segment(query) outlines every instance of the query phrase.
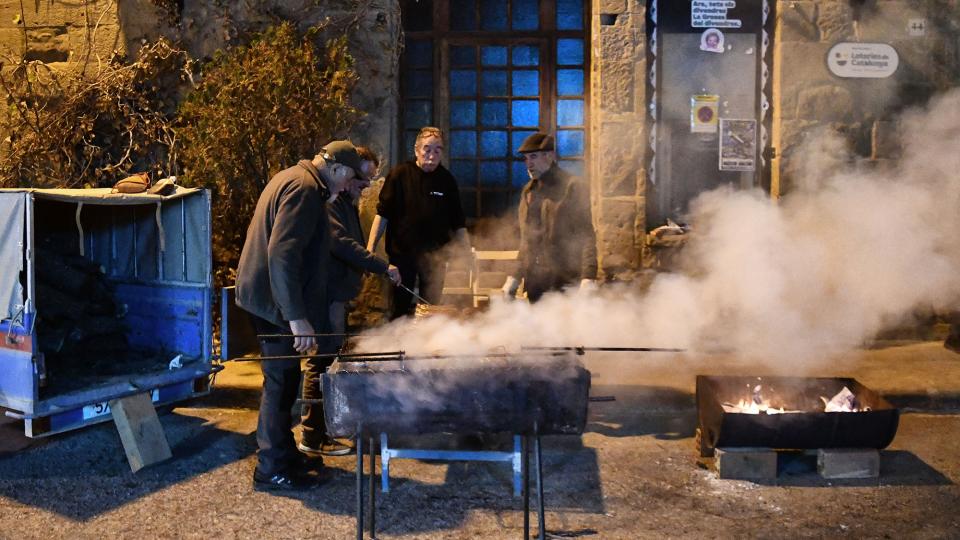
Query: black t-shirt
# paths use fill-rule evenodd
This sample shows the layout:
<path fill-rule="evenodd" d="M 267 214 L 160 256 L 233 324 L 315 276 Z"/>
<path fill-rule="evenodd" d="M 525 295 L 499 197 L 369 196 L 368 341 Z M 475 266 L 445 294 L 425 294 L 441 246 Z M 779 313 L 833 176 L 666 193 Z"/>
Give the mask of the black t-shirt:
<path fill-rule="evenodd" d="M 388 220 L 386 239 L 386 252 L 392 256 L 416 255 L 439 248 L 449 241 L 453 232 L 465 226 L 465 219 L 456 182 L 450 172 L 441 165 L 428 174 L 411 161 L 407 161 L 394 167 L 387 176 L 379 197 L 377 213 Z"/>

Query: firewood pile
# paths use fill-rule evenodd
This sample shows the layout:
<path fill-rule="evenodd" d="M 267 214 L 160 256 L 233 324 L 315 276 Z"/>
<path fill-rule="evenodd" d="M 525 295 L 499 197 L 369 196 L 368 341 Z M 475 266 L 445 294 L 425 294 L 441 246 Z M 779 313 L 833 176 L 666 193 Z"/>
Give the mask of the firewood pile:
<path fill-rule="evenodd" d="M 40 351 L 44 354 L 48 371 L 54 378 L 84 372 L 110 373 L 116 357 L 125 354 L 129 347 L 126 336 L 128 330 L 124 318 L 128 307 L 116 301 L 111 287 L 100 265 L 81 256 L 65 252 L 49 241 L 38 246 L 35 265 L 37 306 L 38 317 L 36 327 Z"/>
<path fill-rule="evenodd" d="M 414 319 L 417 320 L 440 316 L 444 316 L 455 319 L 462 320 L 468 319 L 481 311 L 479 308 L 469 307 L 463 307 L 451 305 L 432 305 L 417 303 L 415 310 Z"/>

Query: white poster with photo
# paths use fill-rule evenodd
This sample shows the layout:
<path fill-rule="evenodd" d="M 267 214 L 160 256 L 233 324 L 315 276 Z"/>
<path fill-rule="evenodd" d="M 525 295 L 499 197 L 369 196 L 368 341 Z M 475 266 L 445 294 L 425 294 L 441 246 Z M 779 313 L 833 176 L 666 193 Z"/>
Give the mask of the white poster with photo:
<path fill-rule="evenodd" d="M 756 167 L 756 155 L 757 121 L 750 119 L 728 119 L 720 118 L 719 123 L 719 170 L 724 171 L 754 171 Z"/>

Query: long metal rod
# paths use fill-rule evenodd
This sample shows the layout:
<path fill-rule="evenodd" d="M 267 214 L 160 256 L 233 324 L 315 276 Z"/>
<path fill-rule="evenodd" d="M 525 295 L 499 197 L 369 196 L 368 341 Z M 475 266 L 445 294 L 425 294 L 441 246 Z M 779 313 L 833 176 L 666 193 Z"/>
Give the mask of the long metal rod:
<path fill-rule="evenodd" d="M 676 348 L 637 347 L 594 347 L 572 346 L 522 346 L 521 351 L 573 351 L 580 355 L 587 351 L 618 352 L 686 352 L 686 349 Z"/>
<path fill-rule="evenodd" d="M 541 439 L 535 422 L 534 427 L 534 452 L 536 485 L 538 498 L 538 514 L 539 540 L 545 540 L 546 536 L 545 521 L 545 514 L 544 491 L 542 476 L 542 466 Z"/>
<path fill-rule="evenodd" d="M 426 300 L 421 296 L 409 288 L 405 286 L 401 283 L 396 285 L 409 293 L 421 302 L 427 305 L 433 305 L 432 303 Z"/>
<path fill-rule="evenodd" d="M 359 425 L 355 442 L 356 452 L 356 512 L 357 540 L 363 540 L 364 521 L 363 496 L 363 461 L 362 432 Z"/>
<path fill-rule="evenodd" d="M 257 339 L 272 338 L 285 338 L 308 337 L 389 337 L 389 334 L 365 333 L 314 333 L 312 334 L 257 334 Z"/>
<path fill-rule="evenodd" d="M 375 471 L 374 437 L 371 433 L 368 450 L 370 456 L 369 461 L 370 470 L 369 475 L 369 530 L 371 539 L 376 539 L 376 531 L 375 518 L 376 511 L 375 480 L 376 478 Z"/>
<path fill-rule="evenodd" d="M 370 353 L 352 353 L 348 354 L 336 353 L 325 353 L 297 355 L 254 356 L 233 358 L 225 361 L 237 361 L 241 362 L 246 361 L 281 360 L 308 358 L 340 358 L 344 359 L 357 358 L 365 360 L 388 360 L 403 357 L 404 351 L 392 351 L 394 352 Z"/>

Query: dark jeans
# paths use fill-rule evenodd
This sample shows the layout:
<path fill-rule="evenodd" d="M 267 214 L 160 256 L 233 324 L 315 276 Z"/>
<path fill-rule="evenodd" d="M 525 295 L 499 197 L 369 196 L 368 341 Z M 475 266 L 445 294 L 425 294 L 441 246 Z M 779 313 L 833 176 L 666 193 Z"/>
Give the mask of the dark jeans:
<path fill-rule="evenodd" d="M 263 376 L 263 385 L 258 418 L 257 430 L 258 458 L 257 469 L 262 475 L 270 476 L 284 471 L 294 464 L 299 457 L 292 430 L 293 419 L 291 411 L 296 401 L 300 382 L 300 361 L 298 357 L 287 360 L 262 360 L 260 365 Z M 299 356 L 293 345 L 293 338 L 260 338 L 259 342 L 261 354 L 265 356 Z M 280 327 L 258 317 L 251 315 L 251 319 L 258 334 L 290 334 L 290 329 Z"/>
<path fill-rule="evenodd" d="M 324 410 L 322 399 L 321 376 L 333 362 L 333 358 L 311 358 L 306 361 L 303 377 L 302 395 L 304 400 L 322 400 L 316 404 L 305 403 L 302 408 L 302 415 L 301 419 L 303 444 L 312 448 L 318 448 L 329 438 L 326 432 Z M 331 325 L 330 333 L 345 333 L 346 319 L 345 302 L 331 302 L 329 310 L 329 314 Z M 344 336 L 330 336 L 320 340 L 319 353 L 337 353 L 344 342 Z"/>
<path fill-rule="evenodd" d="M 419 289 L 418 294 L 431 304 L 438 304 L 441 300 L 444 276 L 444 261 L 438 256 L 437 252 L 430 252 L 414 256 L 393 256 L 389 261 L 398 268 L 401 276 L 401 284 L 412 291 L 419 280 Z M 394 287 L 394 303 L 392 317 L 394 319 L 414 313 L 415 303 L 412 295 L 401 287 Z"/>

